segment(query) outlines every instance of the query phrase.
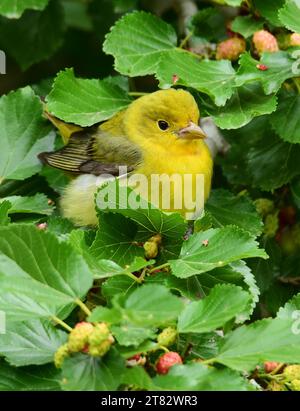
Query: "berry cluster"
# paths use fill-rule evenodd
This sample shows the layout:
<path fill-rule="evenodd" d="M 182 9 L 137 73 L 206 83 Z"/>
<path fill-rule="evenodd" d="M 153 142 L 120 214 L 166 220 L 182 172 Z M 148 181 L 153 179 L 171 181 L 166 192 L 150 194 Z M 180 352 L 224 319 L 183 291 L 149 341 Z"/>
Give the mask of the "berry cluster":
<path fill-rule="evenodd" d="M 55 354 L 54 361 L 57 368 L 61 367 L 65 358 L 74 353 L 83 352 L 95 357 L 103 357 L 109 350 L 114 341 L 114 339 L 106 323 L 98 323 L 94 324 L 87 322 L 80 322 L 73 328 L 69 335 L 68 342 L 60 347 Z"/>

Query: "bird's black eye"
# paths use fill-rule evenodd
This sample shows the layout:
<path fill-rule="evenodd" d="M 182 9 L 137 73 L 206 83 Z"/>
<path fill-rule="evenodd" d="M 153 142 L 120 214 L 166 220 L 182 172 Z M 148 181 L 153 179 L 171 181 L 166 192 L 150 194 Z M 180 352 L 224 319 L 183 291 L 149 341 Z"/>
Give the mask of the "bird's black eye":
<path fill-rule="evenodd" d="M 169 127 L 169 125 L 167 121 L 163 120 L 159 120 L 158 123 L 159 128 L 163 131 L 167 130 Z"/>

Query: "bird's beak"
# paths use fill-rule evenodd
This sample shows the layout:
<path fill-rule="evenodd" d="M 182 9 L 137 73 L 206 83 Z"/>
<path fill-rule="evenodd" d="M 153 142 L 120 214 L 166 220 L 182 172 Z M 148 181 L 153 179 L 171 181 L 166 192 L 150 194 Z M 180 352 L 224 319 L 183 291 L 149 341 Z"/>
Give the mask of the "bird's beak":
<path fill-rule="evenodd" d="M 206 135 L 199 125 L 194 124 L 196 123 L 190 122 L 188 126 L 181 129 L 177 133 L 180 138 L 188 140 L 197 139 L 203 139 L 207 137 Z"/>

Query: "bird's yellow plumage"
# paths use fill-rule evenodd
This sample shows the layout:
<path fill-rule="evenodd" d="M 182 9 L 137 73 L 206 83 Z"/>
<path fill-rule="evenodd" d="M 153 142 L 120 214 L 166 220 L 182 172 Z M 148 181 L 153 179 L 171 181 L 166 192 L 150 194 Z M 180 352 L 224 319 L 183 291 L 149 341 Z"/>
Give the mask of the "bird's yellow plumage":
<path fill-rule="evenodd" d="M 98 224 L 94 204 L 94 194 L 103 181 L 101 174 L 105 172 L 116 174 L 116 168 L 120 165 L 126 165 L 131 173 L 145 175 L 149 181 L 149 193 L 151 189 L 150 179 L 153 174 L 182 175 L 192 175 L 191 184 L 193 193 L 196 189 L 196 174 L 202 174 L 204 178 L 204 198 L 208 197 L 210 189 L 212 173 L 212 159 L 208 148 L 203 140 L 204 134 L 198 125 L 199 121 L 199 112 L 198 107 L 192 95 L 186 91 L 179 88 L 159 91 L 143 96 L 131 103 L 129 107 L 101 125 L 95 131 L 76 133 L 71 136 L 69 144 L 63 149 L 55 153 L 44 153 L 42 157 L 44 161 L 53 166 L 64 170 L 82 174 L 71 181 L 64 194 L 61 201 L 61 206 L 64 216 L 71 219 L 79 225 Z M 170 194 L 172 206 L 179 191 L 177 186 L 173 186 Z M 185 213 L 184 205 L 179 211 Z"/>

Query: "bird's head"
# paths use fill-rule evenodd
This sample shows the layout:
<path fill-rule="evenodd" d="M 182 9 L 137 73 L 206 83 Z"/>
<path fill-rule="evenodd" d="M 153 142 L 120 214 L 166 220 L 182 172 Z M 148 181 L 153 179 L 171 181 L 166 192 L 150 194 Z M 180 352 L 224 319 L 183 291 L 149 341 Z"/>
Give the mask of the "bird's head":
<path fill-rule="evenodd" d="M 198 139 L 202 139 L 206 137 L 204 133 L 198 124 L 199 120 L 199 110 L 195 100 L 190 93 L 182 89 L 170 89 L 166 90 L 161 90 L 144 96 L 134 101 L 127 110 L 125 121 L 126 132 L 130 139 L 142 145 L 149 143 L 153 143 L 167 147 L 174 144 L 188 144 L 192 141 Z"/>

